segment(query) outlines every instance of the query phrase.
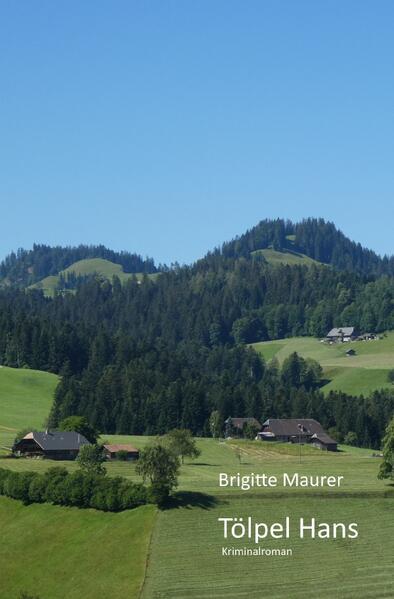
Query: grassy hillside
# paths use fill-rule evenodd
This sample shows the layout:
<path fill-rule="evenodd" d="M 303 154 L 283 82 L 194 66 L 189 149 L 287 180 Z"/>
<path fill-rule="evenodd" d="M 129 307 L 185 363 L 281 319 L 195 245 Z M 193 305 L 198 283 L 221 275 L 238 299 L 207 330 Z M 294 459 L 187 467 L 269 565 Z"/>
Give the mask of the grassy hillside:
<path fill-rule="evenodd" d="M 0 501 L 0 525 L 6 523 L 6 540 L 0 553 L 0 570 L 6 563 L 4 589 L 20 589 L 18 576 L 26 589 L 35 588 L 35 580 L 43 581 L 42 599 L 74 598 L 73 589 L 86 591 L 79 578 L 86 567 L 92 572 L 99 568 L 100 572 L 88 578 L 93 590 L 111 588 L 111 596 L 137 599 L 142 567 L 135 574 L 133 558 L 146 560 L 148 529 L 153 531 L 142 599 L 261 598 L 261 589 L 275 599 L 287 599 L 292 588 L 291 597 L 301 598 L 319 588 L 319 596 L 328 599 L 334 597 L 363 599 L 394 596 L 392 553 L 394 549 L 394 487 L 376 478 L 380 460 L 370 456 L 372 451 L 343 447 L 336 455 L 310 447 L 301 447 L 301 462 L 298 446 L 245 441 L 220 442 L 210 439 L 199 439 L 198 444 L 202 452 L 198 459 L 182 465 L 178 496 L 171 509 L 158 512 L 156 517 L 139 509 L 124 514 L 112 515 L 47 506 L 22 507 L 19 503 L 6 500 Z M 226 544 L 218 518 L 225 516 L 245 517 L 250 516 L 260 521 L 275 522 L 289 514 L 294 524 L 299 517 L 314 517 L 323 522 L 358 522 L 360 534 L 358 540 L 300 540 L 296 534 L 288 540 L 263 542 L 265 548 L 287 547 L 293 550 L 293 557 L 223 557 L 220 548 Z M 311 475 L 343 475 L 344 479 L 342 488 L 308 489 L 278 488 L 243 490 L 218 487 L 219 472 L 248 474 L 258 472 L 281 477 L 284 472 Z M 35 559 L 36 552 L 25 561 L 8 559 L 18 550 L 15 537 L 32 528 L 40 557 Z M 3 460 L 1 465 L 20 470 L 42 470 L 52 465 L 48 460 Z M 125 476 L 136 481 L 135 464 L 116 462 L 108 465 L 108 474 Z M 105 436 L 112 442 L 129 442 L 141 448 L 149 441 L 149 437 Z M 250 546 L 249 541 L 229 543 L 237 547 Z M 42 578 L 42 563 L 50 576 Z M 66 585 L 67 595 L 58 583 L 58 571 L 61 583 Z M 236 448 L 241 451 L 241 464 L 238 459 Z M 123 559 L 108 559 L 113 554 Z M 77 466 L 73 463 L 67 463 L 72 470 Z M 125 549 L 126 539 L 132 547 Z M 92 544 L 89 556 L 85 550 Z"/>
<path fill-rule="evenodd" d="M 100 597 L 110 597 L 114 599 L 130 599 L 138 597 L 144 574 L 150 535 L 156 511 L 152 505 L 117 514 L 48 505 L 36 505 L 24 506 L 18 501 L 0 497 L 0 523 L 1 533 L 0 556 L 0 596 L 5 599 L 17 599 L 21 591 L 39 595 L 40 599 L 96 599 Z"/>
<path fill-rule="evenodd" d="M 42 289 L 47 296 L 52 296 L 59 283 L 59 275 L 65 275 L 73 273 L 78 276 L 83 276 L 96 274 L 111 281 L 113 276 L 117 276 L 122 283 L 130 279 L 133 275 L 129 273 L 125 273 L 122 266 L 101 258 L 93 258 L 91 259 L 84 259 L 74 263 L 57 275 L 47 277 L 30 287 L 35 288 Z M 150 278 L 155 279 L 159 274 L 156 273 L 147 275 Z M 136 276 L 138 280 L 142 280 L 143 274 L 137 272 Z"/>
<path fill-rule="evenodd" d="M 394 523 L 390 511 L 394 506 L 394 491 L 376 478 L 378 461 L 370 457 L 370 452 L 358 451 L 331 454 L 304 447 L 301 464 L 295 447 L 255 442 L 238 444 L 242 451 L 242 464 L 238 463 L 232 444 L 203 440 L 199 444 L 203 451 L 196 465 L 186 465 L 182 471 L 181 488 L 195 491 L 183 494 L 183 502 L 175 509 L 160 512 L 153 534 L 151 551 L 143 597 L 149 599 L 223 598 L 232 599 L 260 598 L 263 594 L 278 599 L 299 598 L 314 594 L 317 587 L 321 598 L 362 599 L 394 596 L 392 553 L 394 549 Z M 275 522 L 282 520 L 287 514 L 295 524 L 300 516 L 326 522 L 358 522 L 360 533 L 358 540 L 299 540 L 295 534 L 290 540 L 267 540 L 261 544 L 266 548 L 292 548 L 293 557 L 224 557 L 221 553 L 221 546 L 252 547 L 247 540 L 225 543 L 219 517 L 252 517 L 258 521 Z M 217 479 L 220 471 L 232 474 L 239 473 L 264 472 L 282 477 L 283 472 L 307 474 L 341 474 L 345 477 L 343 489 L 309 490 L 281 488 L 245 491 L 218 488 Z"/>
<path fill-rule="evenodd" d="M 28 426 L 39 428 L 43 426 L 51 407 L 54 393 L 58 380 L 57 376 L 49 373 L 26 369 L 16 369 L 1 366 L 0 371 L 0 449 L 5 446 L 10 447 L 17 431 Z"/>
<path fill-rule="evenodd" d="M 322 388 L 326 391 L 333 390 L 341 390 L 350 394 L 367 394 L 376 389 L 393 387 L 387 380 L 388 371 L 394 367 L 394 332 L 390 332 L 382 340 L 366 341 L 358 341 L 350 343 L 331 345 L 324 344 L 317 339 L 311 337 L 293 338 L 253 344 L 254 348 L 267 360 L 276 357 L 280 363 L 294 351 L 305 357 L 314 358 L 322 365 L 325 377 L 329 382 Z M 350 347 L 356 351 L 356 355 L 352 357 L 346 356 L 346 352 Z"/>
<path fill-rule="evenodd" d="M 289 250 L 287 251 L 277 251 L 272 249 L 268 249 L 257 250 L 251 253 L 254 255 L 262 255 L 266 259 L 268 263 L 275 265 L 276 264 L 295 265 L 299 264 L 309 266 L 312 264 L 322 264 L 309 257 L 304 254 L 294 251 Z"/>
<path fill-rule="evenodd" d="M 394 547 L 394 487 L 376 477 L 380 461 L 368 450 L 341 446 L 339 453 L 328 453 L 309 446 L 298 447 L 293 445 L 246 441 L 221 442 L 211 439 L 198 439 L 201 454 L 194 462 L 187 460 L 181 468 L 178 493 L 171 508 L 158 512 L 152 505 L 117 514 L 48 505 L 23 506 L 20 502 L 0 496 L 0 528 L 3 534 L 0 549 L 0 597 L 16 599 L 21 590 L 39 594 L 40 599 L 78 599 L 81 595 L 89 599 L 103 596 L 117 599 L 259 599 L 263 593 L 277 599 L 287 599 L 290 593 L 296 599 L 315 594 L 318 587 L 321 599 L 374 599 L 394 596 L 394 568 L 392 562 Z M 224 557 L 221 546 L 252 547 L 248 540 L 226 543 L 218 517 L 251 517 L 259 521 L 270 522 L 280 521 L 289 514 L 296 530 L 298 519 L 314 517 L 323 522 L 358 522 L 360 534 L 357 540 L 302 540 L 295 534 L 288 540 L 268 540 L 260 545 L 265 548 L 291 548 L 294 555 L 286 557 Z M 41 423 L 49 409 L 57 377 L 32 371 L 0 368 L 0 408 L 5 430 Z M 308 489 L 283 487 L 245 490 L 218 487 L 219 472 L 246 475 L 255 472 L 281 477 L 284 472 L 311 475 L 340 475 L 345 477 L 341 488 Z M 0 466 L 20 471 L 43 471 L 55 464 L 49 460 L 0 459 Z M 385 364 L 394 338 L 391 334 L 387 339 L 364 345 L 356 357 L 380 356 Z M 303 339 L 305 353 L 318 351 L 321 361 L 328 351 L 331 360 L 351 359 L 341 355 L 342 347 L 323 347 L 317 340 Z M 120 476 L 139 481 L 133 462 L 114 462 L 107 465 L 108 476 Z M 104 435 L 101 441 L 128 442 L 142 449 L 151 438 L 120 435 Z M 271 355 L 287 354 L 293 350 L 280 341 L 268 345 Z M 77 468 L 76 462 L 56 462 L 72 470 Z M 30 406 L 25 417 L 24 406 Z M 362 366 L 361 370 L 377 370 Z"/>

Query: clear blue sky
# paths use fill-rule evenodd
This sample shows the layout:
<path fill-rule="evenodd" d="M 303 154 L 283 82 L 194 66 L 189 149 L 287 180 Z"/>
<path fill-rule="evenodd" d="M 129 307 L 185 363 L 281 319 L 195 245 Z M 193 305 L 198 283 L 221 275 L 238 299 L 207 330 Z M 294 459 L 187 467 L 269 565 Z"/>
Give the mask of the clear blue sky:
<path fill-rule="evenodd" d="M 394 191 L 394 3 L 390 1 L 271 0 L 86 1 L 4 0 L 0 4 L 0 258 L 16 247 L 29 247 L 35 242 L 54 244 L 100 243 L 153 256 L 156 260 L 188 262 L 267 217 L 321 216 L 334 221 L 348 236 L 381 253 L 393 253 Z"/>

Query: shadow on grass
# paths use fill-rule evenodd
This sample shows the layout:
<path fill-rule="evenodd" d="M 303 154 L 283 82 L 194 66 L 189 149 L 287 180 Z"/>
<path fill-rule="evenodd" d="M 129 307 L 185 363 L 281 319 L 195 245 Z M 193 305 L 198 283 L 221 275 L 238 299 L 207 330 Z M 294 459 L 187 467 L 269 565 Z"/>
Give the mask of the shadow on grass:
<path fill-rule="evenodd" d="M 216 464 L 200 462 L 191 462 L 186 464 L 189 466 L 202 466 L 215 467 L 219 467 L 220 465 L 221 464 Z"/>
<path fill-rule="evenodd" d="M 168 499 L 166 503 L 162 508 L 163 510 L 184 508 L 189 509 L 197 507 L 206 510 L 212 509 L 220 504 L 226 503 L 225 501 L 219 500 L 215 497 L 211 495 L 199 492 L 185 491 L 179 491 Z"/>

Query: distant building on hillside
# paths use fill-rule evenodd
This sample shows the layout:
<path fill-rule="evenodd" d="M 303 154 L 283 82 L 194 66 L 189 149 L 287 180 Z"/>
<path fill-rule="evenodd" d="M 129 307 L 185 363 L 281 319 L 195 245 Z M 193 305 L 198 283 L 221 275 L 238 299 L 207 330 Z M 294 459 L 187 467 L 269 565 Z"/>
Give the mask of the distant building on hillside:
<path fill-rule="evenodd" d="M 257 439 L 268 441 L 276 441 L 296 443 L 309 443 L 328 451 L 337 451 L 337 442 L 329 437 L 319 422 L 313 419 L 268 419 L 262 424 L 262 429 L 257 435 Z"/>
<path fill-rule="evenodd" d="M 350 357 L 356 355 L 356 351 L 354 349 L 350 349 L 346 351 L 346 356 Z"/>
<path fill-rule="evenodd" d="M 325 339 L 330 342 L 348 342 L 353 340 L 357 338 L 357 333 L 356 335 L 355 327 L 344 327 L 340 328 L 334 328 L 330 330 Z"/>
<path fill-rule="evenodd" d="M 104 444 L 104 453 L 109 460 L 117 459 L 118 455 L 118 452 L 127 452 L 126 460 L 135 460 L 139 458 L 139 450 L 131 445 L 127 444 Z"/>
<path fill-rule="evenodd" d="M 34 432 L 27 433 L 19 442 L 14 445 L 13 451 L 18 455 L 32 458 L 37 457 L 58 460 L 74 460 L 77 456 L 81 447 L 90 443 L 84 436 L 77 432 L 64 432 L 56 431 Z"/>
<path fill-rule="evenodd" d="M 243 431 L 245 425 L 247 424 L 256 428 L 256 430 L 261 430 L 261 425 L 256 419 L 252 417 L 246 418 L 235 418 L 229 417 L 225 422 L 225 434 L 226 438 L 236 435 L 241 435 Z"/>

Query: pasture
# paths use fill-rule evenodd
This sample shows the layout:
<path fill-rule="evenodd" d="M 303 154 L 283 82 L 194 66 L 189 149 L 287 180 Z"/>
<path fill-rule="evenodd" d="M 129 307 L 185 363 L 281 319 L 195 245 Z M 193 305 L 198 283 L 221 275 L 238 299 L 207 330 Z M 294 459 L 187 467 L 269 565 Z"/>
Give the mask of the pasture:
<path fill-rule="evenodd" d="M 318 361 L 323 368 L 323 375 L 327 382 L 322 388 L 326 392 L 333 390 L 340 390 L 349 394 L 366 395 L 377 389 L 394 387 L 387 379 L 389 370 L 394 368 L 394 332 L 390 332 L 381 339 L 369 341 L 356 341 L 348 343 L 330 345 L 320 342 L 317 338 L 307 337 L 291 338 L 252 344 L 252 347 L 262 355 L 266 361 L 276 358 L 281 364 L 291 353 L 296 352 L 304 358 L 312 358 Z M 351 348 L 356 351 L 356 355 L 350 357 L 346 355 L 346 351 Z"/>
<path fill-rule="evenodd" d="M 0 525 L 2 532 L 0 551 L 0 597 L 15 599 L 21 591 L 39 594 L 40 599 L 75 599 L 81 596 L 91 599 L 101 596 L 117 599 L 258 599 L 264 594 L 276 599 L 300 598 L 319 590 L 319 597 L 349 599 L 393 598 L 394 594 L 394 568 L 392 558 L 394 551 L 394 485 L 377 479 L 380 458 L 373 457 L 372 450 L 341 446 L 338 453 L 323 452 L 313 447 L 252 441 L 197 439 L 201 454 L 195 461 L 186 460 L 181 468 L 177 493 L 167 509 L 160 511 L 153 506 L 146 506 L 118 514 L 47 505 L 24 506 L 17 501 L 0 496 Z M 53 375 L 0 368 L 2 418 L 12 439 L 15 429 L 41 423 L 48 413 L 56 381 Z M 256 520 L 270 523 L 281 521 L 288 514 L 292 520 L 291 539 L 262 541 L 263 548 L 291 548 L 292 556 L 222 556 L 222 546 L 255 547 L 247 540 L 225 542 L 219 517 L 251 517 Z M 300 516 L 326 522 L 358 522 L 359 532 L 358 539 L 300 539 L 296 532 Z M 277 476 L 279 484 L 274 488 L 254 488 L 247 490 L 219 486 L 220 471 L 230 475 L 260 473 Z M 284 474 L 344 476 L 342 487 L 304 488 L 284 487 L 282 479 Z M 2 457 L 0 466 L 21 471 L 42 471 L 55 465 L 76 469 L 77 463 L 30 459 L 9 459 Z M 122 476 L 140 482 L 133 462 L 114 461 L 106 465 L 108 476 Z M 100 440 L 115 443 L 130 443 L 141 449 L 150 441 L 149 437 L 104 434 Z M 30 400 L 36 383 L 36 404 Z M 25 418 L 23 406 L 30 405 Z M 34 405 L 38 409 L 33 421 Z"/>
<path fill-rule="evenodd" d="M 0 555 L 0 597 L 7 599 L 18 599 L 22 590 L 42 599 L 95 599 L 99 597 L 110 597 L 114 599 L 132 599 L 139 596 L 145 569 L 148 546 L 156 511 L 154 506 L 146 506 L 117 514 L 105 513 L 93 510 L 81 510 L 43 504 L 24 505 L 17 501 L 0 496 L 0 522 L 1 534 Z"/>
<path fill-rule="evenodd" d="M 2 366 L 0 370 L 0 456 L 5 447 L 11 447 L 16 432 L 26 427 L 43 428 L 51 407 L 54 393 L 58 380 L 56 375 L 35 370 L 10 368 Z"/>
<path fill-rule="evenodd" d="M 201 456 L 194 461 L 187 460 L 181 469 L 178 492 L 169 508 L 159 512 L 147 522 L 152 534 L 145 580 L 142 595 L 130 592 L 126 597 L 147 599 L 226 598 L 233 599 L 261 597 L 261 589 L 276 599 L 288 599 L 290 585 L 293 589 L 291 596 L 300 598 L 318 586 L 321 598 L 363 599 L 394 596 L 392 555 L 394 551 L 394 487 L 376 478 L 379 463 L 370 450 L 344 447 L 337 453 L 327 453 L 305 445 L 300 449 L 294 445 L 244 441 L 221 441 L 210 439 L 198 439 Z M 250 516 L 260 521 L 275 522 L 290 514 L 295 534 L 288 540 L 263 542 L 265 548 L 291 548 L 294 555 L 286 557 L 221 556 L 221 546 L 250 547 L 249 541 L 224 543 L 219 517 L 246 517 Z M 357 540 L 339 540 L 299 539 L 296 531 L 299 517 L 312 518 L 327 522 L 358 522 L 360 534 Z M 246 475 L 264 472 L 278 477 L 279 484 L 277 488 L 243 490 L 218 486 L 219 472 Z M 284 472 L 292 474 L 344 476 L 341 488 L 295 488 L 283 487 L 281 478 Z M 2 459 L 0 465 L 19 470 L 42 470 L 54 464 L 49 461 L 20 459 L 10 460 Z M 107 465 L 108 476 L 119 475 L 138 481 L 134 463 L 115 461 Z M 150 438 L 105 435 L 105 439 L 114 442 L 127 441 L 142 449 Z M 125 519 L 131 514 L 138 516 L 139 509 L 123 514 L 108 515 L 112 518 L 124 516 L 124 523 L 133 539 L 136 521 Z M 80 512 L 52 506 L 31 506 L 17 509 L 34 511 L 39 508 L 77 513 L 78 519 Z M 26 584 L 37 576 L 37 567 L 33 562 L 26 577 Z M 107 529 L 109 543 L 119 536 L 117 527 Z M 76 467 L 75 462 L 60 463 L 71 469 Z M 146 557 L 146 545 L 141 541 L 141 550 Z M 61 598 L 54 592 L 47 597 Z M 107 514 L 95 515 L 105 520 Z M 115 576 L 108 571 L 108 580 Z M 65 562 L 64 569 L 68 568 L 70 562 Z"/>

